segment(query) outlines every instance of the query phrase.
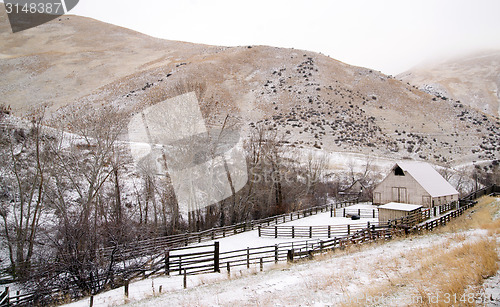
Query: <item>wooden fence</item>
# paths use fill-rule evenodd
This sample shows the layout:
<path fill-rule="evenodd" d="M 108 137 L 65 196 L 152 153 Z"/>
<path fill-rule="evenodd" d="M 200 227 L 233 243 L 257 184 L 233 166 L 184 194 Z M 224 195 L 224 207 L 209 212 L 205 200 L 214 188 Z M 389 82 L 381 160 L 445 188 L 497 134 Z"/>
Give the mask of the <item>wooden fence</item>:
<path fill-rule="evenodd" d="M 474 201 L 468 201 L 458 208 L 446 214 L 416 225 L 412 227 L 407 227 L 408 223 L 403 219 L 396 220 L 384 225 L 374 225 L 362 229 L 347 237 L 335 238 L 331 240 L 320 241 L 319 246 L 306 252 L 302 251 L 292 250 L 288 251 L 288 260 L 291 261 L 307 257 L 311 257 L 316 254 L 334 250 L 338 248 L 343 248 L 348 245 L 353 244 L 357 244 L 370 241 L 381 240 L 388 240 L 395 236 L 406 235 L 412 233 L 419 233 L 423 231 L 431 231 L 448 223 L 452 220 L 462 215 L 465 211 L 474 206 L 478 202 Z M 482 195 L 492 194 L 490 193 L 486 193 Z"/>
<path fill-rule="evenodd" d="M 347 217 L 358 216 L 361 218 L 378 218 L 378 209 L 358 208 L 359 209 L 353 208 L 343 207 L 345 208 L 331 208 L 330 212 L 330 216 L 333 217 Z"/>
<path fill-rule="evenodd" d="M 248 231 L 254 230 L 259 227 L 277 225 L 328 211 L 333 212 L 342 208 L 356 204 L 352 201 L 345 201 L 343 202 L 318 206 L 290 213 L 252 221 L 245 222 L 223 227 L 218 227 L 203 231 L 155 238 L 137 241 L 112 247 L 102 248 L 101 253 L 106 257 L 110 257 L 113 252 L 116 258 L 121 260 L 135 258 L 140 256 L 160 253 L 169 248 L 175 248 L 208 241 L 211 241 Z"/>
<path fill-rule="evenodd" d="M 221 252 L 219 241 L 213 244 L 178 248 L 167 251 L 164 256 L 159 258 L 158 264 L 154 267 L 149 267 L 148 271 L 145 275 L 150 276 L 154 274 L 179 275 L 185 274 L 190 275 L 211 272 L 219 272 L 224 269 L 244 266 L 248 268 L 253 265 L 257 265 L 274 262 L 283 261 L 287 259 L 288 250 L 293 249 L 303 251 L 310 251 L 320 246 L 320 241 L 316 240 L 310 240 L 308 241 L 301 241 L 282 243 L 274 245 L 241 249 Z"/>
<path fill-rule="evenodd" d="M 7 286 L 6 289 L 2 292 L 0 294 L 0 306 L 9 306 L 9 289 Z"/>
<path fill-rule="evenodd" d="M 344 202 L 319 206 L 281 215 L 198 232 L 161 237 L 133 242 L 126 244 L 99 249 L 99 256 L 102 260 L 114 257 L 115 261 L 123 261 L 133 259 L 142 259 L 138 264 L 123 268 L 116 268 L 110 281 L 94 278 L 96 283 L 108 281 L 111 288 L 121 286 L 126 282 L 136 278 L 145 278 L 157 274 L 166 268 L 180 267 L 189 274 L 198 274 L 213 270 L 213 258 L 211 261 L 208 253 L 199 251 L 196 253 L 202 253 L 206 259 L 202 261 L 198 257 L 202 255 L 194 255 L 191 259 L 187 254 L 179 256 L 174 254 L 182 247 L 190 249 L 189 245 L 211 240 L 215 240 L 247 231 L 253 230 L 262 225 L 268 226 L 275 225 L 306 217 L 331 210 L 353 205 L 354 201 L 344 201 Z M 76 284 L 69 283 L 65 288 L 56 288 L 34 293 L 18 293 L 10 298 L 11 306 L 38 305 L 41 301 L 45 304 L 55 304 L 68 298 L 75 299 L 83 295 Z M 58 272 L 58 263 L 31 263 L 30 265 L 35 271 L 44 272 Z M 0 272 L 4 277 L 0 283 L 10 283 L 16 281 L 9 275 L 10 267 L 0 268 Z"/>
<path fill-rule="evenodd" d="M 486 195 L 495 194 L 500 194 L 500 186 L 496 185 L 491 185 L 493 186 L 486 187 L 476 191 L 474 191 L 461 198 L 458 203 L 462 203 L 465 202 L 472 201 Z M 462 204 L 459 205 L 462 206 Z"/>
<path fill-rule="evenodd" d="M 311 226 L 284 226 L 258 227 L 258 233 L 259 237 L 289 238 L 327 238 L 347 236 L 359 230 L 369 227 L 372 225 L 378 225 L 378 222 L 372 223 L 368 222 L 366 223 L 362 222 L 362 223 L 339 225 Z"/>
<path fill-rule="evenodd" d="M 258 265 L 288 260 L 294 260 L 311 256 L 317 253 L 329 251 L 345 247 L 352 244 L 357 244 L 377 240 L 387 240 L 399 235 L 408 234 L 413 232 L 430 231 L 447 223 L 451 220 L 463 214 L 466 210 L 475 205 L 474 201 L 462 207 L 430 221 L 417 225 L 412 228 L 403 227 L 404 223 L 400 221 L 393 224 L 378 225 L 377 223 L 359 225 L 359 228 L 352 228 L 350 234 L 323 240 L 313 240 L 282 243 L 274 245 L 221 252 L 219 241 L 212 244 L 195 246 L 181 247 L 165 251 L 164 255 L 158 256 L 154 263 L 145 268 L 143 276 L 147 277 L 158 274 L 176 274 L 180 275 L 185 274 L 190 275 L 211 272 L 219 272 L 223 269 L 229 269 L 242 266 L 248 268 L 253 265 Z"/>
<path fill-rule="evenodd" d="M 134 247 L 155 254 L 149 256 L 150 260 L 140 267 L 129 271 L 125 270 L 116 273 L 124 278 L 124 283 L 115 285 L 120 286 L 135 278 L 145 278 L 159 274 L 172 274 L 173 272 L 183 274 L 199 274 L 207 272 L 220 272 L 223 267 L 229 270 L 233 267 L 244 266 L 249 267 L 256 264 L 261 266 L 265 263 L 277 262 L 286 260 L 292 261 L 339 248 L 343 248 L 348 245 L 377 240 L 387 240 L 397 235 L 406 234 L 414 232 L 429 231 L 446 224 L 452 219 L 462 215 L 466 210 L 475 205 L 472 198 L 494 193 L 500 193 L 500 187 L 493 186 L 483 189 L 470 194 L 459 201 L 459 208 L 429 221 L 410 227 L 402 220 L 385 225 L 372 225 L 359 229 L 351 228 L 348 235 L 330 238 L 326 240 L 314 240 L 284 243 L 269 246 L 243 249 L 234 251 L 220 252 L 219 243 L 196 246 L 184 246 L 190 244 L 219 238 L 245 231 L 261 226 L 261 236 L 265 228 L 276 232 L 276 228 L 266 226 L 276 225 L 296 219 L 329 210 L 334 212 L 340 208 L 338 203 L 334 209 L 329 205 L 309 209 L 294 213 L 247 223 L 214 229 L 208 231 L 141 241 L 144 245 L 136 243 Z M 9 301 L 11 306 L 17 306 L 34 305 L 43 293 L 29 293 L 11 297 Z M 72 287 L 67 289 L 47 289 L 47 294 L 55 301 L 57 296 L 67 296 Z M 312 237 L 310 227 L 307 234 Z M 333 236 L 331 227 L 329 236 Z M 132 245 L 128 245 L 129 249 L 133 249 Z M 47 296 L 43 302 L 47 303 Z M 185 245 L 176 247 L 172 245 Z M 105 248 L 102 253 L 107 253 Z M 295 228 L 294 232 L 299 230 Z"/>

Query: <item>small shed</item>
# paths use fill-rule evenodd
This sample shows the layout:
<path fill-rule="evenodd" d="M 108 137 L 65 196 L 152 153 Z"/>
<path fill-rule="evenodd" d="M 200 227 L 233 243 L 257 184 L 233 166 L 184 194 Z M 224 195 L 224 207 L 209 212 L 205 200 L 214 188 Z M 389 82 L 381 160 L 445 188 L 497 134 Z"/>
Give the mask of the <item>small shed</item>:
<path fill-rule="evenodd" d="M 368 201 L 371 199 L 365 194 L 367 194 L 367 190 L 363 184 L 360 180 L 356 180 L 349 186 L 343 190 L 339 191 L 338 196 L 341 200 L 351 200 L 364 201 Z"/>
<path fill-rule="evenodd" d="M 378 216 L 380 224 L 384 224 L 391 220 L 391 221 L 405 219 L 400 223 L 404 223 L 408 225 L 414 225 L 422 221 L 422 216 L 421 211 L 422 205 L 405 204 L 405 203 L 390 202 L 384 205 L 378 206 Z"/>

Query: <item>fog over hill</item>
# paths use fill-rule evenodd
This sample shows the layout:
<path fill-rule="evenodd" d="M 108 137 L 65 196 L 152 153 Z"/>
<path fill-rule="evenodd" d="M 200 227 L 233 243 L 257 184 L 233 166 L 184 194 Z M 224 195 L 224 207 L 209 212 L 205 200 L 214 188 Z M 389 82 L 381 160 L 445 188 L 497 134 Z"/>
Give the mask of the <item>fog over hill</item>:
<path fill-rule="evenodd" d="M 500 159 L 500 122 L 493 112 L 482 113 L 468 106 L 466 101 L 459 102 L 432 95 L 391 77 L 370 69 L 351 66 L 321 54 L 308 51 L 260 46 L 218 47 L 158 39 L 92 19 L 69 15 L 35 28 L 12 35 L 5 12 L 2 8 L 0 15 L 0 103 L 12 107 L 14 115 L 22 116 L 36 106 L 47 105 L 53 116 L 63 116 L 68 107 L 85 103 L 100 105 L 114 104 L 132 114 L 146 107 L 189 90 L 195 90 L 201 103 L 202 112 L 208 125 L 219 126 L 228 115 L 238 120 L 247 134 L 255 125 L 267 125 L 285 135 L 289 146 L 307 149 L 323 149 L 330 152 L 355 152 L 398 159 L 409 158 L 442 164 L 446 163 L 459 164 L 473 161 Z"/>
<path fill-rule="evenodd" d="M 477 109 L 485 113 L 498 117 L 500 113 L 500 50 L 491 51 L 478 53 L 435 64 L 419 66 L 397 76 L 405 82 L 415 85 L 425 91 L 458 100 L 467 105 Z"/>

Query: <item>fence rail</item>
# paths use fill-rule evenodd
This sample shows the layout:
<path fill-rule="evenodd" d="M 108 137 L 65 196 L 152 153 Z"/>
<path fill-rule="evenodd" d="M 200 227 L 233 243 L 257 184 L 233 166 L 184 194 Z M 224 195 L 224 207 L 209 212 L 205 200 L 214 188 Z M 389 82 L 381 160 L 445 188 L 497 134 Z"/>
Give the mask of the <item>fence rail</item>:
<path fill-rule="evenodd" d="M 263 227 L 258 227 L 258 233 L 259 237 L 289 238 L 327 238 L 347 236 L 357 231 L 371 226 L 372 225 L 378 225 L 378 222 L 365 222 L 360 223 L 341 225 L 310 226 L 285 226 Z"/>
<path fill-rule="evenodd" d="M 330 212 L 330 216 L 333 217 L 348 217 L 357 216 L 361 218 L 378 218 L 378 209 L 358 208 L 359 209 L 344 207 L 342 208 L 331 208 Z"/>
<path fill-rule="evenodd" d="M 169 236 L 159 237 L 101 249 L 101 254 L 105 257 L 109 257 L 114 251 L 118 260 L 128 259 L 140 256 L 144 254 L 154 254 L 159 253 L 168 248 L 175 248 L 203 242 L 216 240 L 244 232 L 254 230 L 258 227 L 277 225 L 324 212 L 336 212 L 340 209 L 355 204 L 355 201 L 343 201 L 343 202 L 318 206 L 290 213 L 252 221 L 245 222 L 223 227 L 218 227 L 203 231 Z M 353 209 L 351 213 L 359 212 Z M 349 210 L 345 213 L 343 214 L 350 214 Z M 371 215 L 375 215 L 372 211 Z M 118 248 L 118 253 L 115 252 Z M 142 253 L 138 254 L 139 250 Z"/>

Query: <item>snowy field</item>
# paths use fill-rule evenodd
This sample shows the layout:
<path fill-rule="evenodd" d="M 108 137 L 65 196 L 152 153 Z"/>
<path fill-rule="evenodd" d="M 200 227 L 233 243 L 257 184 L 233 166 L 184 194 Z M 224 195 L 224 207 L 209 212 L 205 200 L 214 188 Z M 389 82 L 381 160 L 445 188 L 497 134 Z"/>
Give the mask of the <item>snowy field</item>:
<path fill-rule="evenodd" d="M 303 238 L 283 238 L 261 237 L 258 236 L 258 230 L 254 230 L 212 241 L 203 242 L 199 245 L 213 244 L 217 240 L 220 244 L 220 250 L 221 252 L 244 249 L 248 247 L 254 247 L 269 246 L 282 243 L 298 241 L 307 241 Z M 338 217 L 330 217 L 330 212 L 326 212 L 299 219 L 285 223 L 280 224 L 277 226 L 311 226 L 344 225 L 350 224 L 365 225 L 368 223 L 378 222 L 378 219 L 369 219 L 351 220 L 350 218 Z M 358 209 L 372 209 L 377 207 L 366 203 L 349 206 L 349 210 Z M 309 239 L 309 241 L 319 241 L 319 239 Z"/>

